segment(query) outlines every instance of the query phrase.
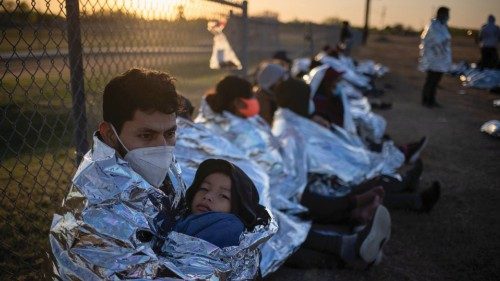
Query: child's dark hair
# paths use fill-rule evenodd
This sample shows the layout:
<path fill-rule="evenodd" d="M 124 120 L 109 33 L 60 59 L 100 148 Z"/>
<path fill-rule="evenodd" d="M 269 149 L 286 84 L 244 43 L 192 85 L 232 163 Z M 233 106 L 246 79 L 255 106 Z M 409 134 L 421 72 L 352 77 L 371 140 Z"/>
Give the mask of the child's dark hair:
<path fill-rule="evenodd" d="M 259 204 L 259 195 L 255 186 L 250 178 L 237 166 L 223 159 L 209 159 L 202 162 L 196 172 L 193 182 L 186 193 L 186 201 L 190 207 L 195 195 L 205 178 L 214 173 L 221 173 L 228 176 L 231 180 L 231 213 L 239 217 L 248 230 L 253 230 L 256 225 L 264 225 L 268 224 L 270 217 L 267 211 L 263 206 Z"/>

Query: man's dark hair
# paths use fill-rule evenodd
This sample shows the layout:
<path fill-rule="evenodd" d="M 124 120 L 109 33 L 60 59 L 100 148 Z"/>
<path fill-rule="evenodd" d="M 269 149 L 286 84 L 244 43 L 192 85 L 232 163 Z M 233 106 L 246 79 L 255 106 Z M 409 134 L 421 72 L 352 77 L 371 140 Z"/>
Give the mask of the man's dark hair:
<path fill-rule="evenodd" d="M 164 72 L 146 69 L 133 68 L 114 78 L 106 85 L 103 96 L 103 117 L 104 121 L 111 123 L 120 134 L 123 124 L 127 121 L 132 120 L 136 109 L 150 113 L 157 111 L 167 114 L 176 113 L 179 106 L 179 98 L 174 83 L 175 79 L 170 75 Z"/>
<path fill-rule="evenodd" d="M 438 18 L 446 15 L 449 15 L 449 8 L 445 6 L 442 6 L 438 8 L 437 12 L 437 16 Z"/>

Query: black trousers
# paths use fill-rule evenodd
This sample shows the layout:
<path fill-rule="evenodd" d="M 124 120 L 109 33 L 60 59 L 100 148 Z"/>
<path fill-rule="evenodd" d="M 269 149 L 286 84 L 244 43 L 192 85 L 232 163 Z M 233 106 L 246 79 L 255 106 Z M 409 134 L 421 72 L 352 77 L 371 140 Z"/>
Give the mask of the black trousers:
<path fill-rule="evenodd" d="M 499 60 L 497 49 L 492 47 L 485 47 L 481 48 L 481 60 L 479 64 L 480 68 L 495 68 L 498 66 Z"/>
<path fill-rule="evenodd" d="M 427 105 L 432 105 L 436 102 L 435 98 L 438 85 L 444 73 L 440 72 L 432 71 L 427 71 L 426 81 L 425 82 L 422 93 L 422 104 Z"/>

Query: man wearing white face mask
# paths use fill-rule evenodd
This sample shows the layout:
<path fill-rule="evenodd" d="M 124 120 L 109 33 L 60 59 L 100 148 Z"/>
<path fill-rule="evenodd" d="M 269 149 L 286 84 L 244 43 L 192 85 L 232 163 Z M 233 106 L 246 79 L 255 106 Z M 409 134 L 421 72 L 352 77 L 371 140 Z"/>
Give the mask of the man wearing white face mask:
<path fill-rule="evenodd" d="M 61 215 L 55 214 L 49 236 L 52 250 L 52 258 L 56 275 L 63 280 L 72 279 L 90 280 L 128 278 L 154 278 L 166 266 L 159 261 L 163 239 L 172 228 L 176 220 L 185 213 L 185 185 L 182 180 L 172 152 L 175 144 L 176 126 L 176 113 L 179 108 L 179 98 L 170 75 L 157 71 L 142 69 L 132 69 L 111 80 L 105 87 L 103 98 L 103 120 L 94 136 L 93 148 L 86 154 L 73 179 L 71 188 L 63 203 Z"/>

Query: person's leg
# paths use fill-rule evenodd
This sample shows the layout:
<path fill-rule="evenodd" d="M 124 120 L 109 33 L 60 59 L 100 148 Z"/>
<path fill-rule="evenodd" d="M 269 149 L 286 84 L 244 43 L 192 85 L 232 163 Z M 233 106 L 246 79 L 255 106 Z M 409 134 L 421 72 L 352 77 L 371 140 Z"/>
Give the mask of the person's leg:
<path fill-rule="evenodd" d="M 437 88 L 441 79 L 443 75 L 443 73 L 441 72 L 437 72 L 431 71 L 431 88 L 429 97 L 429 101 L 430 105 L 435 106 L 439 106 L 439 105 L 436 101 Z"/>
<path fill-rule="evenodd" d="M 389 239 L 391 231 L 391 221 L 389 213 L 383 206 L 379 206 L 376 211 L 371 222 L 366 225 L 361 231 L 353 234 L 348 234 L 345 229 L 341 230 L 338 226 L 326 225 L 313 225 L 302 247 L 309 249 L 333 255 L 341 259 L 349 264 L 355 264 L 361 260 L 366 265 L 374 262 L 383 246 Z"/>
<path fill-rule="evenodd" d="M 309 213 L 314 221 L 318 223 L 332 223 L 345 222 L 349 220 L 351 211 L 356 207 L 356 199 L 352 196 L 345 196 L 336 198 L 322 195 L 312 192 L 306 187 L 301 199 L 301 204 L 308 208 Z"/>
<path fill-rule="evenodd" d="M 481 70 L 486 67 L 487 67 L 488 57 L 488 53 L 487 48 L 482 47 L 480 50 L 481 52 L 481 58 L 478 64 L 478 66 Z"/>
<path fill-rule="evenodd" d="M 297 251 L 288 258 L 285 264 L 288 266 L 295 268 L 306 269 L 316 268 L 323 269 L 332 269 L 344 263 L 339 256 L 311 249 L 301 246 Z"/>
<path fill-rule="evenodd" d="M 500 67 L 500 65 L 498 64 L 500 64 L 498 52 L 497 48 L 492 48 L 492 54 L 493 52 L 492 57 L 493 57 L 492 60 L 492 66 L 493 68 L 497 68 Z"/>
<path fill-rule="evenodd" d="M 422 94 L 422 105 L 429 105 L 429 98 L 431 94 L 432 88 L 432 76 L 431 71 L 427 71 L 426 74 L 426 79 L 423 87 Z"/>
<path fill-rule="evenodd" d="M 485 68 L 494 68 L 497 66 L 498 62 L 498 56 L 497 49 L 488 47 L 489 48 L 482 48 L 484 49 L 484 53 L 483 57 L 484 59 L 482 63 Z"/>
<path fill-rule="evenodd" d="M 439 182 L 434 182 L 430 187 L 418 193 L 387 193 L 384 200 L 384 205 L 391 209 L 399 209 L 410 210 L 420 212 L 430 212 L 439 199 L 441 194 Z"/>
<path fill-rule="evenodd" d="M 390 209 L 400 209 L 419 210 L 422 208 L 422 204 L 421 195 L 414 193 L 393 193 L 391 194 L 387 194 L 384 201 L 384 205 Z"/>

